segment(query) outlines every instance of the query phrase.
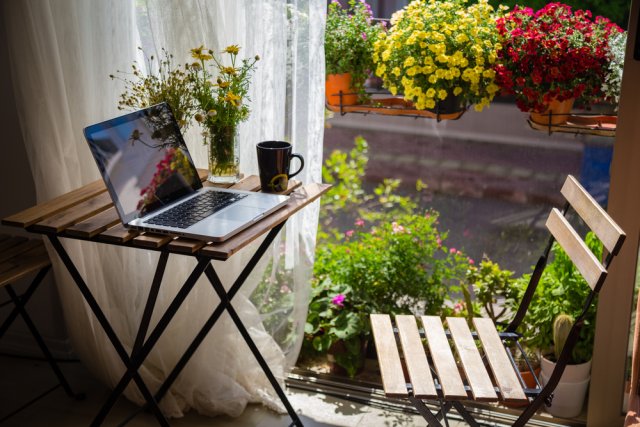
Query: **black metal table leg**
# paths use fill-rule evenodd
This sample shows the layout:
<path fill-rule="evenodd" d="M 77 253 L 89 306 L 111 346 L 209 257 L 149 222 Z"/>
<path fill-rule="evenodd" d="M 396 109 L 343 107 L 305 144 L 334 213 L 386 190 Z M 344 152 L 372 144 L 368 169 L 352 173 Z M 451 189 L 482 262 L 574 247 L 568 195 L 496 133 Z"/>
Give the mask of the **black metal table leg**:
<path fill-rule="evenodd" d="M 63 262 L 83 296 L 85 300 L 90 307 L 119 356 L 128 369 L 131 365 L 131 360 L 108 320 L 77 269 L 59 240 L 56 235 L 48 235 L 49 240 Z M 151 393 L 137 371 L 133 372 L 133 379 L 162 427 L 170 425 L 160 410 Z M 101 412 L 91 425 L 100 425 L 104 417 Z"/>
<path fill-rule="evenodd" d="M 102 409 L 98 415 L 101 415 L 101 419 L 96 418 L 94 421 L 101 421 L 104 419 L 126 387 L 136 374 L 137 371 L 153 348 L 168 325 L 204 270 L 206 266 L 210 261 L 208 259 L 200 260 L 190 275 L 182 286 L 149 336 L 138 352 L 132 357 L 131 362 L 126 371 L 103 405 Z"/>
<path fill-rule="evenodd" d="M 282 388 L 273 374 L 270 368 L 261 354 L 232 305 L 230 300 L 213 268 L 205 271 L 225 308 L 251 351 L 279 397 L 296 426 L 302 427 L 303 425 L 297 414 L 291 405 L 287 397 Z"/>

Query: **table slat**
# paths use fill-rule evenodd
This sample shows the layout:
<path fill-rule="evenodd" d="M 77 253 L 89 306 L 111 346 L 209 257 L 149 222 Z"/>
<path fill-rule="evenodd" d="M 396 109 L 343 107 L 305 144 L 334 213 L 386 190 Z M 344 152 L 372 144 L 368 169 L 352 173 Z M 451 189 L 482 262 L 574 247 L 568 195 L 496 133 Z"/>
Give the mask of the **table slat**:
<path fill-rule="evenodd" d="M 47 253 L 41 241 L 32 240 L 29 242 L 34 242 L 38 244 L 26 252 L 21 253 L 19 257 L 12 258 L 7 261 L 0 263 L 0 286 L 3 286 L 9 283 L 12 283 L 29 274 L 34 271 L 49 265 L 50 263 Z"/>
<path fill-rule="evenodd" d="M 70 235 L 86 238 L 90 238 L 106 230 L 121 221 L 114 206 L 87 219 L 69 227 L 64 231 Z"/>
<path fill-rule="evenodd" d="M 475 341 L 467 324 L 466 319 L 458 317 L 447 317 L 447 323 L 465 372 L 474 399 L 480 401 L 497 401 L 498 397 L 478 349 Z"/>
<path fill-rule="evenodd" d="M 466 391 L 448 341 L 441 319 L 436 316 L 422 316 L 421 318 L 430 352 L 442 389 L 444 396 L 448 399 L 467 399 L 468 396 Z"/>
<path fill-rule="evenodd" d="M 140 234 L 140 232 L 136 230 L 126 228 L 122 223 L 119 223 L 114 226 L 99 234 L 98 236 L 98 240 L 101 241 L 113 243 L 118 243 L 122 244 L 127 242 L 134 238 Z"/>
<path fill-rule="evenodd" d="M 329 189 L 331 185 L 314 183 L 306 185 L 296 190 L 292 193 L 288 202 L 284 207 L 269 215 L 253 225 L 232 237 L 227 241 L 215 244 L 209 244 L 201 249 L 198 253 L 208 257 L 222 260 L 227 259 L 235 253 L 266 232 L 286 220 L 305 206 L 317 199 Z"/>
<path fill-rule="evenodd" d="M 171 235 L 160 234 L 152 233 L 145 233 L 133 238 L 133 245 L 137 246 L 156 249 L 161 247 L 170 242 L 175 238 Z"/>
<path fill-rule="evenodd" d="M 3 219 L 1 224 L 26 228 L 51 216 L 94 197 L 102 193 L 106 192 L 106 188 L 102 180 L 98 180 L 65 194 L 27 209 Z"/>
<path fill-rule="evenodd" d="M 514 369 L 507 355 L 503 344 L 491 319 L 485 318 L 474 318 L 473 322 L 492 370 L 503 399 L 508 402 L 529 402 L 518 379 Z"/>
<path fill-rule="evenodd" d="M 385 314 L 370 314 L 370 320 L 373 334 L 385 393 L 388 396 L 394 396 L 398 397 L 407 396 L 408 392 L 404 375 L 390 317 Z"/>
<path fill-rule="evenodd" d="M 112 201 L 109 193 L 104 192 L 83 202 L 48 217 L 32 226 L 34 231 L 49 233 L 58 233 L 75 223 L 80 222 L 90 217 L 107 209 L 112 206 Z"/>
<path fill-rule="evenodd" d="M 395 317 L 396 325 L 397 325 L 405 362 L 409 375 L 413 389 L 414 396 L 418 398 L 433 398 L 437 397 L 437 393 L 434 382 L 426 355 L 425 349 L 422 343 L 414 315 L 399 315 Z"/>

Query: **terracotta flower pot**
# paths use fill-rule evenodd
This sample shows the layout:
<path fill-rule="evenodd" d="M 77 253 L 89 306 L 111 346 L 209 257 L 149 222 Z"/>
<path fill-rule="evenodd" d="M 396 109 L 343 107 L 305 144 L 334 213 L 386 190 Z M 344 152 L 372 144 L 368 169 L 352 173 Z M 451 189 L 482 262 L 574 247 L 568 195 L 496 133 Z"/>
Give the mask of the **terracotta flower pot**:
<path fill-rule="evenodd" d="M 571 98 L 563 101 L 558 101 L 553 99 L 546 110 L 542 112 L 531 112 L 530 115 L 531 120 L 538 124 L 547 125 L 559 125 L 567 122 L 575 100 Z"/>
<path fill-rule="evenodd" d="M 356 105 L 358 101 L 358 96 L 353 88 L 351 87 L 352 77 L 350 73 L 345 73 L 341 74 L 331 74 L 327 75 L 325 87 L 325 93 L 328 104 L 334 106 Z"/>
<path fill-rule="evenodd" d="M 526 370 L 527 371 L 520 371 L 520 374 L 525 383 L 527 387 L 532 389 L 536 387 L 536 381 L 534 377 L 530 371 Z M 517 408 L 524 407 L 529 404 L 524 402 L 523 403 L 519 403 L 503 402 L 504 405 L 511 408 Z M 540 372 L 540 368 L 539 367 L 534 370 L 536 376 L 538 376 Z"/>

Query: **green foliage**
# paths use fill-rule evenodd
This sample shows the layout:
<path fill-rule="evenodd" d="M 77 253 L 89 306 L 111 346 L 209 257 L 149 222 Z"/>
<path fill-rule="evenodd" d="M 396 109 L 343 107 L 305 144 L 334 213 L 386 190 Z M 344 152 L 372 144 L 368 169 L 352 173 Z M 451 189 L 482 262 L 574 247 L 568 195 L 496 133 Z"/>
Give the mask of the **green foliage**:
<path fill-rule="evenodd" d="M 318 353 L 327 353 L 341 341 L 345 348 L 335 352 L 336 363 L 346 369 L 349 376 L 353 377 L 362 365 L 363 358 L 361 353 L 363 345 L 363 341 L 370 331 L 368 316 L 364 303 L 353 297 L 351 286 L 344 284 L 334 284 L 329 278 L 312 287 L 311 301 L 305 330 L 307 338 L 303 344 L 303 350 L 309 354 Z"/>
<path fill-rule="evenodd" d="M 385 180 L 371 191 L 363 189 L 363 180 L 368 161 L 366 140 L 358 136 L 355 141 L 355 147 L 348 153 L 333 151 L 323 166 L 323 181 L 334 186 L 322 199 L 312 293 L 305 333 L 304 353 L 311 355 L 326 352 L 338 345 L 343 345 L 346 350 L 334 353 L 335 361 L 353 375 L 361 365 L 363 344 L 370 332 L 368 316 L 372 313 L 406 313 L 449 314 L 463 311 L 464 307 L 445 308 L 449 295 L 460 291 L 460 283 L 465 276 L 470 260 L 456 249 L 445 247 L 446 233 L 438 231 L 438 213 L 434 211 L 418 212 L 416 200 L 397 194 L 400 180 Z M 338 223 L 338 219 L 352 225 L 343 230 Z M 427 187 L 424 183 L 418 182 L 415 189 L 422 191 Z"/>
<path fill-rule="evenodd" d="M 344 219 L 352 224 L 359 218 L 371 223 L 400 214 L 406 214 L 414 212 L 417 207 L 417 201 L 396 193 L 401 182 L 400 180 L 386 179 L 375 187 L 372 192 L 367 192 L 363 187 L 363 180 L 368 162 L 368 142 L 359 135 L 355 140 L 355 147 L 348 153 L 338 150 L 333 151 L 326 160 L 322 170 L 322 181 L 333 186 L 322 198 L 322 207 L 319 220 L 318 241 L 319 246 L 328 241 L 335 241 L 341 237 L 337 222 L 339 218 Z M 419 193 L 427 188 L 425 184 L 419 181 L 415 186 Z"/>
<path fill-rule="evenodd" d="M 627 29 L 630 5 L 630 1 L 620 0 L 567 0 L 562 2 L 576 9 L 590 10 L 594 16 L 600 15 L 608 18 L 622 27 Z M 496 8 L 502 5 L 508 6 L 510 10 L 517 4 L 521 6 L 527 6 L 537 10 L 545 6 L 550 1 L 546 0 L 488 0 Z"/>
<path fill-rule="evenodd" d="M 490 259 L 486 258 L 480 262 L 479 266 L 470 265 L 466 275 L 466 280 L 467 286 L 472 286 L 475 294 L 477 303 L 482 307 L 487 315 L 497 324 L 506 321 L 505 316 L 508 312 L 509 308 L 519 303 L 519 294 L 518 290 L 514 285 L 515 279 L 512 271 L 501 269 L 499 265 L 493 262 Z"/>
<path fill-rule="evenodd" d="M 111 74 L 109 78 L 122 81 L 125 86 L 125 90 L 120 96 L 118 104 L 118 110 L 136 110 L 148 107 L 165 101 L 170 107 L 182 131 L 187 129 L 195 112 L 195 103 L 190 94 L 194 81 L 191 64 L 176 67 L 173 63 L 173 55 L 162 49 L 163 58 L 159 59 L 153 56 L 147 57 L 147 68 L 152 72 L 146 75 L 135 60 L 131 66 L 131 72 L 117 71 L 117 75 Z"/>
<path fill-rule="evenodd" d="M 547 266 L 543 273 L 521 327 L 524 341 L 529 347 L 538 349 L 543 352 L 551 352 L 553 345 L 553 323 L 557 316 L 564 313 L 576 318 L 581 314 L 584 302 L 590 292 L 590 288 L 568 256 L 556 242 L 551 249 L 553 259 Z M 587 311 L 578 341 L 573 351 L 571 363 L 582 363 L 591 359 L 595 332 L 596 302 Z M 591 231 L 585 239 L 587 245 L 599 260 L 602 256 L 602 244 Z M 530 273 L 519 278 L 516 282 L 520 295 L 523 295 L 530 278 Z"/>
<path fill-rule="evenodd" d="M 369 72 L 374 69 L 372 60 L 373 46 L 383 28 L 380 24 L 372 24 L 372 15 L 369 6 L 363 1 L 349 0 L 349 7 L 345 9 L 336 1 L 331 2 L 328 6 L 325 33 L 325 50 L 326 74 L 332 74 L 351 73 L 353 86 L 360 94 L 364 96 L 364 84 Z"/>
<path fill-rule="evenodd" d="M 314 270 L 315 277 L 321 282 L 328 279 L 333 283 L 348 284 L 352 290 L 352 297 L 361 303 L 368 313 L 400 313 L 423 312 L 430 314 L 440 314 L 444 300 L 450 291 L 459 291 L 458 284 L 466 272 L 468 260 L 460 251 L 442 246 L 446 235 L 437 230 L 438 213 L 431 211 L 424 215 L 410 214 L 394 217 L 394 221 L 367 226 L 364 220 L 357 221 L 355 230 L 348 230 L 339 241 L 325 244 L 318 248 Z"/>

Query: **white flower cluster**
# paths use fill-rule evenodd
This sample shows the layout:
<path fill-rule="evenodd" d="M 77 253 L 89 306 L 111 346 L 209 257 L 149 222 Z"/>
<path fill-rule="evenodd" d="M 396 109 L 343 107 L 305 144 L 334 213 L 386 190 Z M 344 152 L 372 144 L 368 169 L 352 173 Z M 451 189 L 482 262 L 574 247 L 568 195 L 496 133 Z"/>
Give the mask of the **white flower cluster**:
<path fill-rule="evenodd" d="M 609 41 L 609 53 L 610 61 L 607 74 L 604 82 L 602 86 L 602 89 L 606 96 L 610 101 L 615 102 L 616 108 L 619 101 L 623 69 L 627 36 L 627 32 L 613 34 Z"/>

